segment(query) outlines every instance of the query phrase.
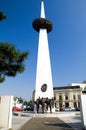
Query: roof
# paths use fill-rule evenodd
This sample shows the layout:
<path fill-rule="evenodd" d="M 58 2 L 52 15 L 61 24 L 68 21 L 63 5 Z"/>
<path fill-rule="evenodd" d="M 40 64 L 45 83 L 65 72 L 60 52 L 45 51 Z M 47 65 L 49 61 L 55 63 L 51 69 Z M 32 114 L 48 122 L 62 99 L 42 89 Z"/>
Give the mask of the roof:
<path fill-rule="evenodd" d="M 58 87 L 54 87 L 53 90 L 57 90 L 66 89 L 76 89 L 80 88 L 79 84 L 78 86 L 66 86 Z"/>

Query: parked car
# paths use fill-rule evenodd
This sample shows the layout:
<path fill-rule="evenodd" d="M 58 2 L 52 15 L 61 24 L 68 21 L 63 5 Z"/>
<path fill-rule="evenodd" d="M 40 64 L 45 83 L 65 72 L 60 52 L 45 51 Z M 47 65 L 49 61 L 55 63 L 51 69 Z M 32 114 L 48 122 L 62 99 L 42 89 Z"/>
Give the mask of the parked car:
<path fill-rule="evenodd" d="M 71 111 L 71 107 L 66 107 L 65 106 L 64 111 Z"/>
<path fill-rule="evenodd" d="M 77 110 L 73 107 L 68 107 L 64 108 L 64 111 L 73 111 Z"/>
<path fill-rule="evenodd" d="M 71 107 L 71 111 L 75 111 L 77 109 L 75 107 Z"/>
<path fill-rule="evenodd" d="M 13 106 L 12 111 L 22 111 L 22 108 L 18 107 L 14 107 Z"/>
<path fill-rule="evenodd" d="M 24 107 L 23 111 L 33 111 L 33 108 L 29 107 L 25 108 Z"/>
<path fill-rule="evenodd" d="M 56 112 L 59 111 L 59 107 L 55 107 L 55 110 Z"/>
<path fill-rule="evenodd" d="M 80 111 L 80 107 L 78 107 L 77 106 L 76 111 Z"/>

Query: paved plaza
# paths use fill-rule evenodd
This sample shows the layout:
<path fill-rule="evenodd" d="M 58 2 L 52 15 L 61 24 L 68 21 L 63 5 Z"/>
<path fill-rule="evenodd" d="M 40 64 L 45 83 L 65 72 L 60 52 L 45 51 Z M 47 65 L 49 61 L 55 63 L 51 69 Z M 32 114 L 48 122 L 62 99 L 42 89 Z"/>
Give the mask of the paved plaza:
<path fill-rule="evenodd" d="M 23 126 L 20 130 L 58 130 L 56 129 L 61 130 L 73 130 L 73 128 L 72 128 L 68 125 L 62 121 L 58 118 L 53 118 L 55 117 L 50 118 L 46 117 L 48 118 L 33 118 Z"/>
<path fill-rule="evenodd" d="M 58 130 L 82 130 L 81 118 L 80 113 L 70 112 L 56 112 L 58 113 L 48 114 L 38 114 L 26 113 L 22 114 L 22 113 L 17 116 L 13 116 L 13 120 L 12 129 L 15 130 L 35 130 L 33 129 L 38 130 L 57 130 L 58 127 Z"/>

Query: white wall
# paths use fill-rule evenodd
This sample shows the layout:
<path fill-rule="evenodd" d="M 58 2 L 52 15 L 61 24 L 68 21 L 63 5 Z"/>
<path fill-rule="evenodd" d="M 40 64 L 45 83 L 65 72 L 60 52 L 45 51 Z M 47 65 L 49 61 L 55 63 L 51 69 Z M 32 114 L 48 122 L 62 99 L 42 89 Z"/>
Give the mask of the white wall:
<path fill-rule="evenodd" d="M 81 117 L 82 119 L 81 118 L 82 122 L 83 128 L 86 129 L 86 94 L 82 94 L 81 97 Z"/>
<path fill-rule="evenodd" d="M 12 110 L 13 100 L 13 96 L 0 96 L 0 127 L 10 129 L 8 128 L 12 128 Z"/>

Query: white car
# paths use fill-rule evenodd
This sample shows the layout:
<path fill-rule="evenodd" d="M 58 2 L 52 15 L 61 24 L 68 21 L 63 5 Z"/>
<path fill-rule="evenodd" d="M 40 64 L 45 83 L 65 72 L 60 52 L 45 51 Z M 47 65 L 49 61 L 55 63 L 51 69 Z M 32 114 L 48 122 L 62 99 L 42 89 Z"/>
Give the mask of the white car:
<path fill-rule="evenodd" d="M 65 106 L 64 111 L 71 111 L 71 107 L 66 107 Z"/>
<path fill-rule="evenodd" d="M 75 111 L 76 109 L 77 108 L 71 107 L 71 111 Z"/>
<path fill-rule="evenodd" d="M 59 107 L 57 107 L 56 106 L 55 111 L 59 111 Z"/>
<path fill-rule="evenodd" d="M 75 108 L 71 107 L 68 107 L 64 108 L 64 111 L 75 111 Z"/>

